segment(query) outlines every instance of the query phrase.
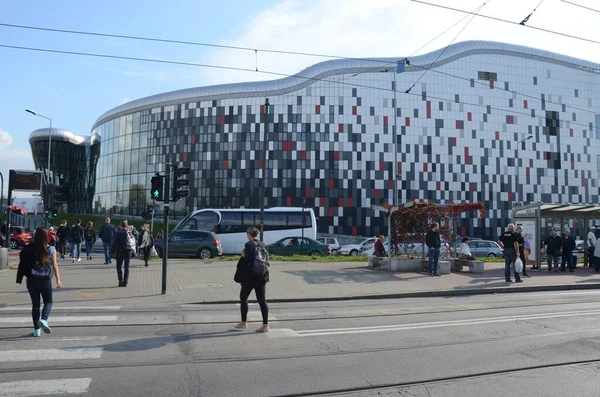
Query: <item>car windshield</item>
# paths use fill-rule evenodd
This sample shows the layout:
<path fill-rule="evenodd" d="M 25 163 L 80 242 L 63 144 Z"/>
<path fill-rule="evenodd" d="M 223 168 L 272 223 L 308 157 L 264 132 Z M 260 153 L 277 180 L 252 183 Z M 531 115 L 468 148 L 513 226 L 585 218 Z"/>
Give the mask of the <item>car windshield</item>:
<path fill-rule="evenodd" d="M 22 234 L 30 232 L 28 231 L 30 230 L 26 227 L 15 227 L 14 232 L 17 234 Z"/>

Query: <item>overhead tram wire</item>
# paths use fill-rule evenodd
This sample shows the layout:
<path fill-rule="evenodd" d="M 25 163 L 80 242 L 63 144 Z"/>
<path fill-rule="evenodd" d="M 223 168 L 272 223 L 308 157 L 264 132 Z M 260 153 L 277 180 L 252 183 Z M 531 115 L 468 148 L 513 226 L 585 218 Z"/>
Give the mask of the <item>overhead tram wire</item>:
<path fill-rule="evenodd" d="M 595 9 L 582 5 L 569 1 L 565 0 L 561 0 L 562 2 L 578 7 L 592 11 L 598 13 L 600 13 L 600 10 Z"/>
<path fill-rule="evenodd" d="M 519 24 L 523 26 L 528 22 L 530 18 L 536 11 L 544 1 L 545 0 L 541 0 L 539 4 L 534 8 L 532 12 L 525 17 Z"/>
<path fill-rule="evenodd" d="M 88 53 L 27 47 L 0 44 L 0 48 L 4 48 L 20 50 L 62 54 L 67 55 L 85 56 L 99 58 L 103 58 L 127 60 L 152 63 L 169 64 L 188 66 L 212 68 L 217 69 L 239 71 L 272 75 L 280 77 L 290 77 L 309 81 L 335 83 L 361 88 L 365 88 L 382 91 L 389 92 L 389 89 L 380 87 L 352 83 L 351 81 L 329 80 L 323 78 L 307 77 L 299 75 L 294 75 L 278 72 L 259 70 L 248 68 L 233 67 L 218 65 L 212 65 L 186 62 L 144 58 L 131 57 L 103 54 Z M 490 106 L 489 109 L 512 115 L 519 115 L 542 120 L 547 119 L 542 116 L 536 116 L 532 117 L 530 113 L 526 113 L 517 111 L 513 108 L 507 109 Z M 487 105 L 483 105 L 461 101 L 457 101 L 453 98 L 445 98 L 428 95 L 428 98 L 449 102 L 453 102 L 478 108 L 487 108 Z M 587 129 L 589 125 L 571 121 L 568 124 L 583 127 Z M 421 94 L 413 93 L 406 93 L 404 94 L 415 96 L 421 98 Z M 403 94 L 404 92 L 396 90 L 397 93 Z"/>
<path fill-rule="evenodd" d="M 444 49 L 440 52 L 436 58 L 414 83 L 404 92 L 408 94 L 416 85 L 427 73 L 430 69 L 440 58 L 445 52 L 468 26 L 472 22 L 476 14 L 483 9 L 483 8 L 489 1 L 482 4 L 475 12 L 469 21 L 465 25 L 453 38 Z"/>
<path fill-rule="evenodd" d="M 258 49 L 240 46 L 233 46 L 177 40 L 166 39 L 138 36 L 132 36 L 106 33 L 59 29 L 14 24 L 0 23 L 0 27 L 2 26 L 12 28 L 27 29 L 45 31 L 60 33 L 106 37 L 159 42 L 187 45 L 203 46 L 236 50 L 252 51 L 256 53 L 259 51 L 270 53 L 319 57 L 333 59 L 356 60 L 383 63 L 382 68 L 388 69 L 391 66 L 396 65 L 398 61 L 393 62 L 385 61 L 380 59 L 362 58 L 356 58 L 327 54 L 309 53 L 292 51 L 265 49 Z M 480 14 L 475 14 L 483 5 L 479 7 L 472 12 L 461 10 L 451 8 L 416 0 L 410 0 L 415 2 L 449 9 L 467 14 L 463 18 L 431 40 L 426 44 L 415 51 L 408 57 L 403 60 L 410 66 L 409 58 L 467 18 L 471 15 L 476 16 L 491 18 Z M 431 67 L 431 71 L 464 80 L 469 81 L 467 78 L 449 73 L 436 70 Z M 588 113 L 596 114 L 588 110 L 571 105 L 565 105 L 567 107 Z M 536 100 L 540 99 L 517 91 L 510 91 L 518 95 Z M 180 63 L 185 66 L 201 66 L 209 68 L 215 67 L 211 65 L 207 65 Z M 476 81 L 476 84 L 486 85 L 487 84 Z M 561 104 L 546 100 L 547 103 Z M 256 64 L 255 72 L 260 72 Z M 411 65 L 422 69 L 426 69 L 417 65 Z M 505 21 L 514 24 L 518 24 L 511 21 Z M 229 70 L 239 70 L 234 67 Z M 127 59 L 127 57 L 120 57 L 120 59 Z M 224 70 L 228 67 L 220 67 Z M 552 33 L 561 34 L 557 32 L 550 32 Z M 91 54 L 88 56 L 96 56 Z M 247 71 L 243 69 L 239 71 Z"/>
<path fill-rule="evenodd" d="M 482 14 L 476 14 L 477 17 L 484 18 L 496 21 L 524 27 L 540 31 L 547 33 L 553 34 L 577 40 L 596 44 L 600 44 L 600 41 L 586 38 L 569 34 L 538 27 L 529 25 L 522 25 L 518 22 L 516 22 L 500 18 Z M 472 12 L 438 4 L 431 3 L 421 0 L 409 0 L 412 2 L 418 3 L 430 6 L 444 9 L 462 13 L 474 15 Z"/>

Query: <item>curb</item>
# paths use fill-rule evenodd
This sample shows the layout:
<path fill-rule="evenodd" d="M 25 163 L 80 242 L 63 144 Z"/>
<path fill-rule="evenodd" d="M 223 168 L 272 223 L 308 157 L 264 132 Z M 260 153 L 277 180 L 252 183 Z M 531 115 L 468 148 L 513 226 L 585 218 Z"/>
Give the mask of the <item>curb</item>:
<path fill-rule="evenodd" d="M 296 303 L 319 302 L 347 301 L 352 300 L 376 300 L 391 299 L 414 298 L 441 297 L 499 294 L 552 291 L 567 291 L 600 289 L 600 283 L 579 285 L 567 284 L 528 286 L 512 288 L 510 287 L 505 287 L 490 289 L 479 288 L 459 290 L 446 290 L 422 291 L 402 293 L 371 295 L 362 295 L 335 297 L 294 298 L 268 299 L 268 303 Z M 220 301 L 191 302 L 187 304 L 208 305 L 231 304 L 239 303 L 239 300 L 224 300 Z M 253 299 L 248 302 L 257 303 Z"/>

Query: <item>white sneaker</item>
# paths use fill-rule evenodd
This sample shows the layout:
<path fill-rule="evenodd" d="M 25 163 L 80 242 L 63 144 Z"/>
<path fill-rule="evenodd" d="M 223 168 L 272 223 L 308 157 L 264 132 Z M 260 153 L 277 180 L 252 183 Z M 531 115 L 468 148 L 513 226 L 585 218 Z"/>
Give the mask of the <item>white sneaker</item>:
<path fill-rule="evenodd" d="M 79 262 L 82 260 L 79 258 L 76 260 Z"/>

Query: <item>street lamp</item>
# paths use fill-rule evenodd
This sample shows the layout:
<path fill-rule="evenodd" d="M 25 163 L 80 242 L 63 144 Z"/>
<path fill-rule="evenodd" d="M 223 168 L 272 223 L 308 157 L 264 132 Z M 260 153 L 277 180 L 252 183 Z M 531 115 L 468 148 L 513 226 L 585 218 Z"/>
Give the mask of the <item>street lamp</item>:
<path fill-rule="evenodd" d="M 49 191 L 49 187 L 51 183 L 50 179 L 51 163 L 51 148 L 52 126 L 52 119 L 36 112 L 30 109 L 26 109 L 26 112 L 39 117 L 49 120 L 50 125 L 49 130 L 49 136 L 48 159 L 47 172 L 46 195 L 46 202 L 45 204 L 49 206 L 50 195 Z M 47 209 L 50 210 L 50 208 Z"/>

